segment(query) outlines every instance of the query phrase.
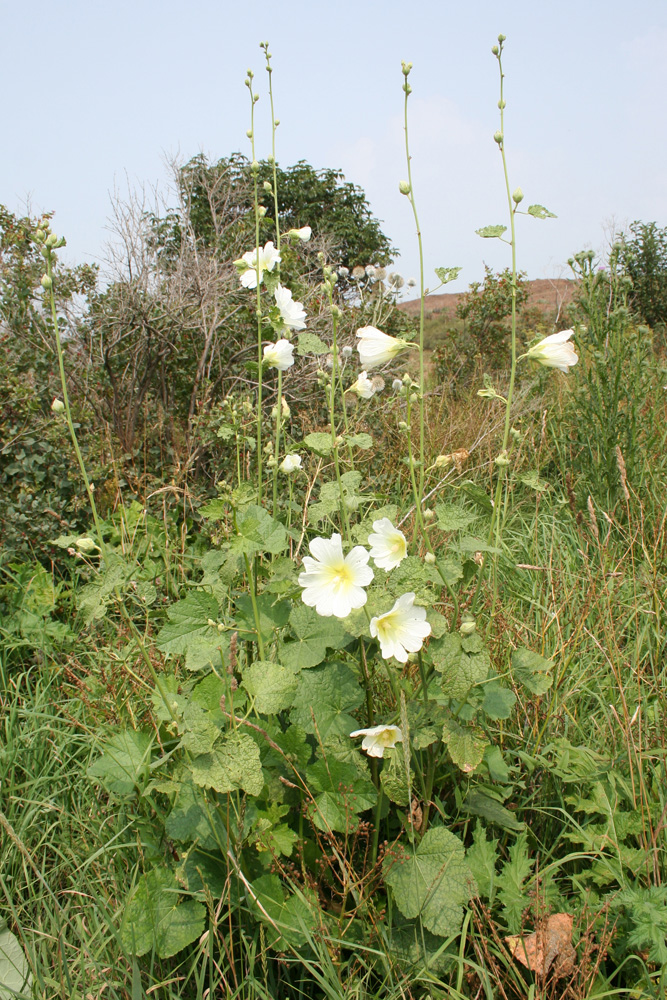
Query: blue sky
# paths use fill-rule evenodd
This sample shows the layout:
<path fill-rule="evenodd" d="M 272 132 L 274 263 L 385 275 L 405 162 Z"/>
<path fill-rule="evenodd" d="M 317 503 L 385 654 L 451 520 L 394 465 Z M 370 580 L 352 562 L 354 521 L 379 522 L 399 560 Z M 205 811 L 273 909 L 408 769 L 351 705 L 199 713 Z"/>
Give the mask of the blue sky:
<path fill-rule="evenodd" d="M 398 266 L 406 277 L 417 272 L 417 248 L 408 201 L 398 193 L 398 181 L 406 175 L 402 125 L 401 59 L 412 61 L 411 142 L 414 181 L 423 230 L 428 284 L 435 266 L 464 266 L 456 289 L 482 277 L 484 261 L 497 269 L 509 262 L 508 247 L 475 236 L 477 227 L 507 221 L 500 158 L 492 136 L 498 125 L 498 72 L 490 50 L 500 30 L 506 35 L 506 144 L 512 187 L 521 185 L 528 203 L 542 202 L 559 216 L 547 222 L 522 218 L 519 230 L 519 264 L 532 278 L 567 276 L 567 257 L 583 247 L 601 248 L 611 228 L 639 219 L 667 224 L 667 134 L 664 123 L 664 96 L 667 91 L 667 4 L 662 0 L 539 3 L 507 0 L 468 0 L 468 4 L 429 0 L 317 3 L 312 0 L 242 3 L 225 0 L 107 0 L 106 4 L 87 0 L 0 0 L 4 55 L 0 70 L 3 103 L 4 154 L 0 159 L 0 200 L 15 212 L 56 210 L 54 229 L 67 237 L 70 262 L 103 260 L 112 193 L 142 186 L 168 189 L 168 159 L 187 159 L 201 150 L 215 159 L 236 150 L 248 152 L 249 101 L 243 78 L 252 67 L 262 97 L 257 107 L 258 154 L 266 155 L 270 149 L 269 112 L 260 41 L 269 39 L 273 56 L 279 160 L 285 166 L 303 158 L 317 167 L 341 167 L 348 179 L 362 185 L 388 236 L 402 252 Z"/>

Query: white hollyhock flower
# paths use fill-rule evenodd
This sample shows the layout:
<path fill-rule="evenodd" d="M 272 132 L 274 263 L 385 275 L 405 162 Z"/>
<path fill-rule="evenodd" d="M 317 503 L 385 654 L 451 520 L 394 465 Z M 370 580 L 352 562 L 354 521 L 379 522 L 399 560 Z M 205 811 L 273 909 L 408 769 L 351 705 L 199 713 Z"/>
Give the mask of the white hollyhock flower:
<path fill-rule="evenodd" d="M 287 454 L 279 466 L 280 470 L 285 473 L 291 473 L 300 469 L 302 465 L 302 460 L 300 454 Z"/>
<path fill-rule="evenodd" d="M 301 302 L 293 301 L 292 291 L 279 284 L 275 290 L 275 297 L 283 322 L 288 328 L 297 331 L 306 329 L 306 315 L 304 307 Z"/>
<path fill-rule="evenodd" d="M 273 367 L 284 372 L 295 363 L 293 358 L 294 345 L 285 339 L 280 339 L 275 343 L 266 345 L 263 350 L 264 361 L 269 367 Z"/>
<path fill-rule="evenodd" d="M 378 388 L 374 380 L 369 379 L 366 372 L 362 371 L 359 375 L 354 383 L 350 386 L 348 390 L 356 393 L 360 398 L 369 399 L 374 395 Z"/>
<path fill-rule="evenodd" d="M 393 656 L 401 663 L 407 662 L 409 653 L 420 651 L 425 638 L 431 633 L 431 626 L 426 620 L 426 612 L 424 608 L 414 606 L 415 593 L 407 593 L 398 598 L 390 612 L 370 619 L 370 633 L 373 638 L 378 638 L 381 646 L 381 655 L 385 660 Z"/>
<path fill-rule="evenodd" d="M 310 542 L 309 549 L 313 558 L 305 556 L 303 560 L 304 570 L 298 577 L 299 584 L 304 588 L 302 598 L 305 604 L 316 609 L 320 616 L 344 618 L 354 609 L 360 608 L 366 603 L 367 595 L 364 589 L 372 580 L 374 575 L 372 568 L 368 566 L 369 552 L 361 546 L 355 546 L 345 558 L 343 554 L 341 536 L 335 532 L 330 539 L 319 537 Z"/>
<path fill-rule="evenodd" d="M 234 261 L 238 268 L 244 263 L 248 266 L 239 277 L 243 287 L 253 289 L 257 288 L 257 258 L 259 254 L 259 282 L 262 283 L 264 270 L 272 271 L 281 258 L 272 241 L 268 241 L 263 248 L 255 248 L 255 250 L 246 252 L 239 261 Z"/>
<path fill-rule="evenodd" d="M 367 326 L 357 330 L 356 336 L 360 339 L 357 348 L 362 366 L 366 369 L 372 368 L 390 361 L 397 355 L 411 346 L 407 341 L 390 336 L 371 326 Z"/>
<path fill-rule="evenodd" d="M 570 329 L 562 331 L 549 335 L 529 349 L 525 357 L 538 362 L 546 367 L 554 367 L 565 373 L 578 362 L 578 356 L 569 340 L 574 331 Z"/>
<path fill-rule="evenodd" d="M 288 231 L 288 236 L 292 236 L 296 237 L 303 242 L 308 242 L 310 239 L 312 234 L 312 230 L 310 226 L 305 226 L 299 229 L 294 228 Z"/>
<path fill-rule="evenodd" d="M 402 730 L 398 726 L 392 725 L 379 725 L 374 727 L 357 730 L 349 734 L 351 738 L 364 735 L 362 743 L 362 749 L 366 751 L 370 757 L 383 757 L 384 750 L 388 748 L 394 748 L 397 742 L 403 742 Z"/>
<path fill-rule="evenodd" d="M 373 522 L 373 532 L 368 537 L 368 542 L 371 546 L 370 555 L 373 559 L 377 567 L 389 571 L 397 567 L 407 555 L 407 542 L 405 536 L 399 529 L 395 528 L 390 520 L 385 517 Z"/>

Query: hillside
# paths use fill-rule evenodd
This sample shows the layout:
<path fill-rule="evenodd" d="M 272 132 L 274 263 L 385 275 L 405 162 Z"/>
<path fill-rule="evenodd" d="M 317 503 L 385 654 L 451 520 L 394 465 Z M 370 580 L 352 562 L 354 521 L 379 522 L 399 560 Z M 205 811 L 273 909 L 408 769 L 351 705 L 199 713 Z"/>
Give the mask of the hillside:
<path fill-rule="evenodd" d="M 537 308 L 544 312 L 555 313 L 561 308 L 569 303 L 572 299 L 576 282 L 569 279 L 535 279 L 527 283 L 529 288 L 528 308 Z M 435 294 L 427 296 L 425 300 L 425 312 L 427 316 L 442 314 L 448 319 L 454 318 L 457 304 L 465 293 L 455 293 Z M 400 308 L 410 315 L 414 316 L 419 314 L 419 298 L 401 303 Z"/>

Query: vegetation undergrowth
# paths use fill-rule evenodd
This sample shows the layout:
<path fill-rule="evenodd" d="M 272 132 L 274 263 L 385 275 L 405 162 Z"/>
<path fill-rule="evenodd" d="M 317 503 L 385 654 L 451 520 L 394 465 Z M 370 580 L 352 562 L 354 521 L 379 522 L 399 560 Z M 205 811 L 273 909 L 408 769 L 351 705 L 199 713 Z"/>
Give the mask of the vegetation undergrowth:
<path fill-rule="evenodd" d="M 2 743 L 0 996 L 158 998 L 567 997 L 664 996 L 667 922 L 665 874 L 665 402 L 661 356 L 633 303 L 623 240 L 613 246 L 603 271 L 588 252 L 572 258 L 577 288 L 572 330 L 521 330 L 520 221 L 553 215 L 512 184 L 505 145 L 503 35 L 492 49 L 499 69 L 499 128 L 494 136 L 505 181 L 507 222 L 477 231 L 509 246 L 509 267 L 472 290 L 465 306 L 473 344 L 458 343 L 463 362 L 456 379 L 429 376 L 425 360 L 426 286 L 409 136 L 410 64 L 402 64 L 407 177 L 398 186 L 410 207 L 419 241 L 421 306 L 414 326 L 396 307 L 403 279 L 385 272 L 391 248 L 349 184 L 336 195 L 337 173 L 279 169 L 271 58 L 265 43 L 272 154 L 256 159 L 256 83 L 249 71 L 251 159 L 192 163 L 179 175 L 182 207 L 163 216 L 142 214 L 139 280 L 123 278 L 92 296 L 84 318 L 71 319 L 70 306 L 95 275 L 62 271 L 48 217 L 22 230 L 21 265 L 5 270 L 7 327 L 28 323 L 52 343 L 44 393 L 60 382 L 48 418 L 20 388 L 21 357 L 16 358 L 14 422 L 2 475 L 34 477 L 11 494 L 56 531 L 12 536 L 0 566 Z M 362 267 L 359 242 L 341 259 L 341 205 L 359 212 L 375 256 Z M 332 227 L 318 240 L 303 177 L 320 184 Z M 30 408 L 49 433 L 30 451 Z M 171 423 L 169 433 L 139 434 L 141 420 Z M 131 477 L 140 439 L 148 477 Z M 104 361 L 87 367 L 78 348 L 83 342 Z M 442 285 L 460 273 L 449 265 L 435 270 Z M 45 460 L 53 446 L 62 465 Z"/>

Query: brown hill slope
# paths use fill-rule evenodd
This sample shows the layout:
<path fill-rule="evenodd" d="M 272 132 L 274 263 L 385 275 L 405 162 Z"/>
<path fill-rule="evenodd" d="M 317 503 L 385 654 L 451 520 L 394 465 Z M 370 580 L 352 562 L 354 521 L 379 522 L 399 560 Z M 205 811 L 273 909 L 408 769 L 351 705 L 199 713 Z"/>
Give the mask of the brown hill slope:
<path fill-rule="evenodd" d="M 575 280 L 565 279 L 536 279 L 528 282 L 528 308 L 537 308 L 544 312 L 554 313 L 571 302 L 576 284 Z M 465 293 L 430 294 L 425 300 L 425 312 L 427 316 L 439 313 L 444 313 L 446 318 L 454 318 L 457 304 Z M 415 317 L 419 312 L 419 298 L 401 303 L 400 308 L 410 315 Z"/>

